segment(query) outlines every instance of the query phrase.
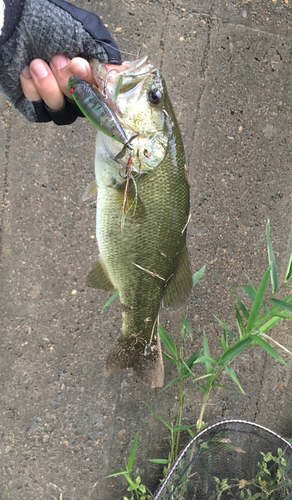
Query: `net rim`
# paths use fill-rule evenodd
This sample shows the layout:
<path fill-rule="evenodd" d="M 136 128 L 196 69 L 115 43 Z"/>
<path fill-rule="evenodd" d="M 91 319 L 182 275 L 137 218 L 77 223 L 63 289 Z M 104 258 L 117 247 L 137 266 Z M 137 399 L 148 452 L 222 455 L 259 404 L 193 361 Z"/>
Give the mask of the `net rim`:
<path fill-rule="evenodd" d="M 255 427 L 264 431 L 286 443 L 286 446 L 292 450 L 292 444 L 276 432 L 271 430 L 260 424 L 255 423 L 247 420 L 237 419 L 223 419 L 215 422 L 207 426 L 195 436 L 191 440 L 180 453 L 171 467 L 169 471 L 165 477 L 163 481 L 156 491 L 154 497 L 153 495 L 152 500 L 159 500 L 159 496 L 161 493 L 164 487 L 173 474 L 176 469 L 179 462 L 181 458 L 194 443 L 199 439 L 206 433 L 212 429 L 220 425 L 225 424 L 231 423 L 246 424 L 250 426 Z"/>

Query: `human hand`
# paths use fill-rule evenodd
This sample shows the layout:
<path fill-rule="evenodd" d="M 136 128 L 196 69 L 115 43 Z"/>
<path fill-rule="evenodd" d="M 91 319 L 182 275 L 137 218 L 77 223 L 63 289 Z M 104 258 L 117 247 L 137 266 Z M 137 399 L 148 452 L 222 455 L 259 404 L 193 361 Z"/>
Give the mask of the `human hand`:
<path fill-rule="evenodd" d="M 59 125 L 72 123 L 77 117 L 82 115 L 79 109 L 70 98 L 70 92 L 68 88 L 68 80 L 71 75 L 75 74 L 93 84 L 95 81 L 88 61 L 80 57 L 76 57 L 71 60 L 64 55 L 54 55 L 51 60 L 49 65 L 44 61 L 40 59 L 34 59 L 29 66 L 24 69 L 20 75 L 20 79 L 23 92 L 27 99 L 33 101 L 36 113 L 39 121 L 47 121 L 52 120 Z M 105 64 L 108 70 L 114 68 L 118 71 L 124 70 L 124 65 Z"/>

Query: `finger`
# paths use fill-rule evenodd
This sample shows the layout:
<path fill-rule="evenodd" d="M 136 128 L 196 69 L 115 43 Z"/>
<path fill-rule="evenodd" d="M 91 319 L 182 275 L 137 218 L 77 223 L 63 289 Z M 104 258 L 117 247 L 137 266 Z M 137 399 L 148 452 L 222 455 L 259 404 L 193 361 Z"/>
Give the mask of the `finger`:
<path fill-rule="evenodd" d="M 22 71 L 20 75 L 20 80 L 23 92 L 26 98 L 33 101 L 37 101 L 41 99 L 41 97 L 32 79 L 30 71 L 28 67 L 25 67 Z"/>
<path fill-rule="evenodd" d="M 64 95 L 60 89 L 55 77 L 50 68 L 43 60 L 39 59 L 34 59 L 31 63 L 29 68 L 32 79 L 35 86 L 40 96 L 49 108 L 53 110 L 58 110 L 63 106 L 64 102 Z"/>
<path fill-rule="evenodd" d="M 68 86 L 68 80 L 71 75 L 74 74 L 78 75 L 79 77 L 88 81 L 91 83 L 94 83 L 93 75 L 92 74 L 89 63 L 85 59 L 78 57 L 71 60 L 67 58 L 63 55 L 56 55 L 52 57 L 50 62 L 50 66 L 58 84 L 60 88 L 64 94 L 71 98 L 71 95 Z"/>

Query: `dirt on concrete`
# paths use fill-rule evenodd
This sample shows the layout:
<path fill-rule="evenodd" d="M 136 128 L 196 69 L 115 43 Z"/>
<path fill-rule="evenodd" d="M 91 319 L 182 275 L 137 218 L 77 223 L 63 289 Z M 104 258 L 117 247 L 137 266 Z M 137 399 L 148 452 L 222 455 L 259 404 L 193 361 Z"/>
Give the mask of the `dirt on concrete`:
<path fill-rule="evenodd" d="M 94 176 L 94 127 L 83 118 L 66 127 L 27 123 L 0 95 L 0 181 L 1 195 L 0 230 L 0 313 L 1 317 L 0 372 L 0 498 L 4 498 L 7 487 L 10 500 L 86 500 L 91 492 L 91 500 L 122 499 L 127 490 L 123 478 L 105 479 L 108 474 L 124 469 L 135 433 L 139 431 L 139 443 L 135 462 L 144 483 L 153 491 L 161 478 L 161 468 L 148 462 L 148 458 L 166 458 L 168 429 L 147 409 L 146 402 L 169 423 L 175 418 L 178 402 L 174 385 L 165 391 L 147 389 L 130 371 L 105 375 L 106 358 L 121 328 L 121 311 L 117 300 L 101 314 L 101 309 L 111 294 L 85 287 L 84 279 L 98 252 L 95 236 L 95 205 L 82 203 L 82 194 Z M 271 220 L 271 235 L 278 266 L 279 276 L 283 279 L 291 250 L 292 171 L 291 166 L 292 122 L 291 64 L 292 60 L 292 4 L 285 0 L 226 0 L 94 1 L 77 0 L 75 4 L 100 14 L 122 50 L 124 60 L 148 54 L 164 75 L 183 135 L 191 187 L 191 218 L 188 229 L 188 245 L 194 273 L 206 264 L 206 271 L 180 315 L 190 321 L 194 338 L 187 344 L 186 355 L 202 347 L 203 330 L 207 335 L 212 355 L 218 356 L 222 331 L 214 315 L 235 327 L 235 316 L 230 288 L 247 282 L 246 273 L 257 286 L 268 265 L 265 232 L 266 221 Z M 252 348 L 241 355 L 233 365 L 246 394 L 217 388 L 208 403 L 204 421 L 210 421 L 220 416 L 245 418 L 263 424 L 287 437 L 292 437 L 291 359 L 285 355 L 286 366 L 281 365 L 259 348 Z M 197 422 L 202 401 L 202 393 L 190 383 L 186 385 L 184 425 Z M 161 322 L 175 340 L 179 335 L 179 313 L 162 312 Z M 291 325 L 283 323 L 274 328 L 273 337 L 292 349 Z M 175 375 L 174 367 L 165 361 L 166 383 Z"/>

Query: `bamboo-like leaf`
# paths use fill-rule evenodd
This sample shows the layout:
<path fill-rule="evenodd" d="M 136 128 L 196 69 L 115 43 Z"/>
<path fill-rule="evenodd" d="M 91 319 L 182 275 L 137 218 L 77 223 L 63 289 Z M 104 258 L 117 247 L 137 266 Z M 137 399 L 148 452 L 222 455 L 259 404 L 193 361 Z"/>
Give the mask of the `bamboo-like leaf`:
<path fill-rule="evenodd" d="M 237 343 L 233 346 L 231 347 L 219 358 L 217 362 L 218 366 L 219 366 L 227 362 L 229 362 L 243 350 L 249 345 L 253 342 L 254 339 L 250 336 L 246 338 L 245 338 Z"/>
<path fill-rule="evenodd" d="M 172 363 L 176 366 L 177 366 L 177 360 L 163 351 L 162 352 L 163 356 L 165 357 Z"/>
<path fill-rule="evenodd" d="M 199 362 L 201 362 L 208 363 L 211 367 L 211 362 L 216 363 L 216 360 L 209 356 L 206 356 L 204 355 L 195 360 L 193 364 L 195 364 Z M 213 371 L 211 370 L 207 375 L 211 373 Z"/>
<path fill-rule="evenodd" d="M 134 439 L 131 449 L 127 465 L 126 467 L 129 473 L 132 469 L 136 453 L 138 443 L 139 433 L 140 432 L 137 432 Z"/>
<path fill-rule="evenodd" d="M 183 341 L 184 343 L 187 334 L 189 334 L 190 337 L 192 341 L 193 339 L 192 333 L 189 321 L 187 320 L 182 319 L 180 321 L 182 325 L 183 330 L 182 335 L 183 333 Z"/>
<path fill-rule="evenodd" d="M 149 462 L 157 464 L 164 464 L 166 465 L 170 462 L 166 459 L 148 459 Z"/>
<path fill-rule="evenodd" d="M 173 429 L 174 432 L 179 432 L 184 430 L 188 430 L 188 429 L 193 427 L 197 425 L 195 424 L 190 425 L 186 426 L 178 427 L 175 426 Z"/>
<path fill-rule="evenodd" d="M 177 382 L 178 378 L 176 377 L 170 381 L 167 385 L 162 388 L 161 392 L 166 390 L 166 389 L 170 387 L 175 383 Z"/>
<path fill-rule="evenodd" d="M 220 338 L 220 341 L 223 351 L 226 351 L 228 348 L 226 333 L 224 330 L 224 336 L 223 334 Z"/>
<path fill-rule="evenodd" d="M 219 318 L 214 315 L 215 318 L 222 327 L 231 338 L 235 338 L 236 337 L 234 333 L 232 331 L 227 325 L 224 321 L 220 320 Z"/>
<path fill-rule="evenodd" d="M 162 423 L 171 431 L 172 431 L 172 426 L 171 426 L 160 417 L 145 401 L 144 403 L 148 408 Z"/>
<path fill-rule="evenodd" d="M 101 313 L 103 312 L 106 307 L 107 307 L 118 297 L 119 293 L 117 290 L 108 300 L 104 305 L 101 311 Z"/>
<path fill-rule="evenodd" d="M 235 297 L 240 308 L 243 314 L 248 321 L 249 318 L 249 313 L 246 307 L 245 306 L 235 294 Z"/>
<path fill-rule="evenodd" d="M 238 326 L 239 336 L 241 339 L 242 337 L 242 336 L 245 331 L 245 329 L 242 318 L 238 309 L 238 308 L 234 305 L 236 312 L 236 317 Z"/>
<path fill-rule="evenodd" d="M 185 362 L 188 367 L 191 368 L 196 360 L 201 356 L 202 350 L 203 349 L 199 349 L 201 350 L 196 353 L 195 353 Z"/>
<path fill-rule="evenodd" d="M 273 357 L 279 361 L 283 364 L 286 365 L 285 361 L 282 358 L 268 343 L 259 336 L 258 335 L 255 339 L 256 342 Z"/>
<path fill-rule="evenodd" d="M 270 267 L 270 274 L 272 290 L 273 294 L 277 289 L 278 287 L 278 283 L 277 270 L 275 258 L 270 237 L 270 221 L 268 220 L 266 227 L 267 250 L 268 254 L 268 259 Z"/>
<path fill-rule="evenodd" d="M 250 283 L 250 285 L 241 285 L 241 287 L 251 299 L 252 300 L 254 300 L 257 290 L 252 283 L 248 276 L 246 275 L 247 278 Z"/>
<path fill-rule="evenodd" d="M 235 391 L 236 389 L 229 387 L 228 386 L 217 383 L 214 383 L 213 386 L 218 387 L 225 389 L 229 391 Z"/>
<path fill-rule="evenodd" d="M 230 377 L 238 387 L 243 394 L 245 394 L 243 389 L 233 369 L 230 365 L 226 365 L 225 368 L 225 370 Z"/>
<path fill-rule="evenodd" d="M 289 303 L 283 300 L 275 299 L 270 299 L 281 307 L 291 312 L 292 312 L 292 304 Z"/>
<path fill-rule="evenodd" d="M 129 472 L 126 470 L 125 471 L 121 471 L 116 473 L 111 474 L 105 477 L 108 478 L 109 478 L 121 475 L 125 475 Z"/>
<path fill-rule="evenodd" d="M 193 286 L 194 288 L 196 284 L 204 273 L 206 268 L 206 266 L 203 266 L 202 268 L 193 275 Z"/>
<path fill-rule="evenodd" d="M 292 319 L 292 315 L 287 313 L 281 312 L 277 313 L 276 312 L 275 316 L 283 319 Z"/>
<path fill-rule="evenodd" d="M 290 258 L 287 269 L 285 277 L 285 280 L 283 281 L 288 282 L 292 277 L 292 251 L 290 257 Z"/>
<path fill-rule="evenodd" d="M 158 330 L 159 336 L 162 341 L 164 344 L 166 346 L 173 356 L 173 357 L 177 359 L 178 358 L 176 346 L 174 344 L 171 340 L 164 328 L 159 323 Z"/>
<path fill-rule="evenodd" d="M 281 321 L 282 318 L 276 316 L 272 318 L 259 328 L 260 332 L 264 333 Z"/>
<path fill-rule="evenodd" d="M 246 333 L 250 333 L 252 330 L 256 321 L 259 312 L 263 304 L 263 300 L 266 289 L 270 274 L 270 265 L 268 269 L 265 273 L 258 288 L 256 295 L 253 302 L 248 321 L 246 327 Z"/>
<path fill-rule="evenodd" d="M 281 305 L 277 304 L 275 304 L 275 305 L 271 307 L 268 313 L 267 312 L 258 317 L 255 323 L 254 328 L 256 329 L 265 321 L 269 318 L 271 318 L 276 315 L 281 308 Z M 281 299 L 286 302 L 290 302 L 292 299 L 292 295 L 289 295 Z M 273 300 L 275 299 L 270 299 Z"/>
<path fill-rule="evenodd" d="M 204 386 L 200 386 L 202 385 L 195 383 L 197 382 L 194 382 L 195 386 L 199 389 L 205 394 L 206 392 L 206 387 Z"/>

